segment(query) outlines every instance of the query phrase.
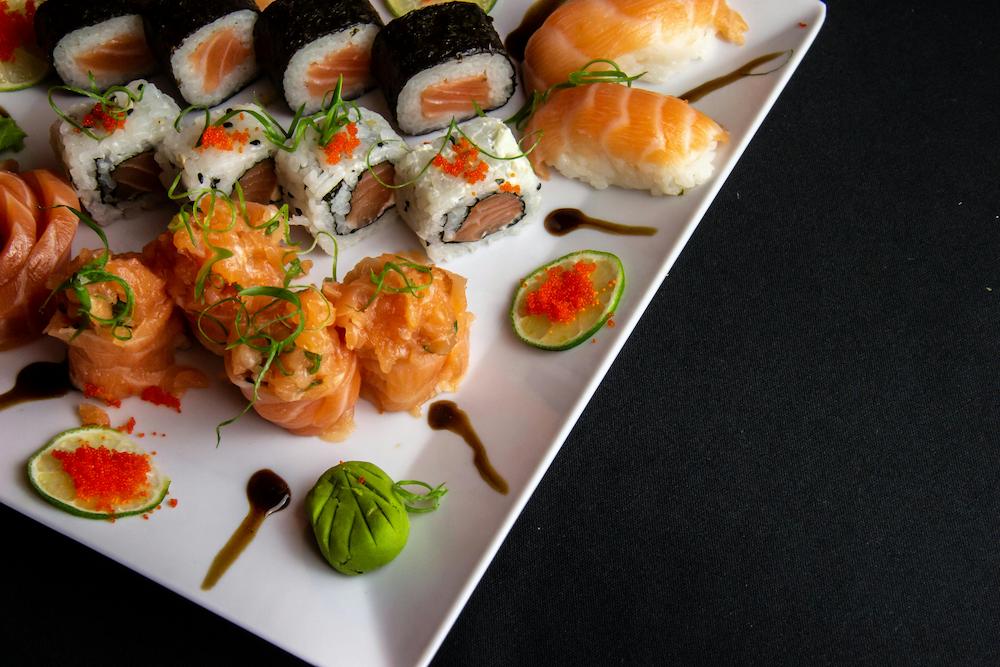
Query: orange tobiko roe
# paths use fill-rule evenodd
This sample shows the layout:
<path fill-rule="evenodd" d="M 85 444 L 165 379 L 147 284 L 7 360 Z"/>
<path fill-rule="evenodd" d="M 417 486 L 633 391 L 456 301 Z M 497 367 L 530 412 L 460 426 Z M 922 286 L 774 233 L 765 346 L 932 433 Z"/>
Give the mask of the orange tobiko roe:
<path fill-rule="evenodd" d="M 527 315 L 543 315 L 553 322 L 562 323 L 569 323 L 581 312 L 598 304 L 597 293 L 590 277 L 597 267 L 594 262 L 578 261 L 568 270 L 558 266 L 547 269 L 545 281 L 534 291 L 527 295 L 525 303 Z"/>
<path fill-rule="evenodd" d="M 215 125 L 211 125 L 204 130 L 201 138 L 201 142 L 198 148 L 203 151 L 209 148 L 213 148 L 226 151 L 231 150 L 238 145 L 241 146 L 245 144 L 249 141 L 249 131 L 245 130 L 227 132 L 224 128 Z"/>
<path fill-rule="evenodd" d="M 55 450 L 51 453 L 73 481 L 77 498 L 91 503 L 100 510 L 111 511 L 128 502 L 141 498 L 148 490 L 148 476 L 151 466 L 147 455 L 111 450 L 103 446 L 97 448 L 85 443 L 72 451 Z"/>
<path fill-rule="evenodd" d="M 109 134 L 117 130 L 125 127 L 126 119 L 126 112 L 118 110 L 110 110 L 102 103 L 97 103 L 93 107 L 84 117 L 82 121 L 83 128 L 92 128 L 99 127 Z"/>
<path fill-rule="evenodd" d="M 180 399 L 159 387 L 154 385 L 145 388 L 140 395 L 141 399 L 156 405 L 165 406 L 173 409 L 180 414 L 181 406 Z"/>
<path fill-rule="evenodd" d="M 11 10 L 8 2 L 0 2 L 0 62 L 12 62 L 15 58 L 15 49 L 27 45 L 32 45 L 35 40 L 33 25 L 33 20 L 36 7 L 34 0 L 26 0 L 23 11 Z"/>
<path fill-rule="evenodd" d="M 440 153 L 433 158 L 432 164 L 445 173 L 454 176 L 463 178 L 467 183 L 472 184 L 484 180 L 489 168 L 487 164 L 479 159 L 479 151 L 469 140 L 463 137 L 453 147 L 453 158 L 449 161 Z"/>
<path fill-rule="evenodd" d="M 333 165 L 338 164 L 342 158 L 348 158 L 352 156 L 355 150 L 361 143 L 357 137 L 358 131 L 356 123 L 352 122 L 346 125 L 345 130 L 336 133 L 327 145 L 323 147 L 327 163 Z"/>

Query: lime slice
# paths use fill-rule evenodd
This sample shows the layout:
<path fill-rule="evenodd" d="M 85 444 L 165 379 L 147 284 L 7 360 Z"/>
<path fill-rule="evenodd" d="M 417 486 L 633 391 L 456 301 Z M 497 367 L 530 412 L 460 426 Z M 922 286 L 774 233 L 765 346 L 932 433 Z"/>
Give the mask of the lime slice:
<path fill-rule="evenodd" d="M 45 60 L 23 48 L 19 47 L 14 50 L 14 59 L 7 62 L 0 61 L 0 91 L 14 91 L 29 87 L 36 84 L 46 76 L 49 66 Z"/>
<path fill-rule="evenodd" d="M 625 272 L 621 260 L 611 253 L 592 250 L 582 250 L 564 256 L 535 270 L 521 281 L 515 294 L 511 310 L 511 319 L 515 334 L 525 343 L 545 350 L 565 350 L 578 345 L 594 335 L 609 319 L 617 307 L 626 284 Z M 543 314 L 528 315 L 525 303 L 527 295 L 537 290 L 548 278 L 548 270 L 557 267 L 570 271 L 580 261 L 596 264 L 596 269 L 589 275 L 597 293 L 597 304 L 579 312 L 571 322 L 556 322 Z"/>
<path fill-rule="evenodd" d="M 385 0 L 386 5 L 392 14 L 397 17 L 401 16 L 412 10 L 435 4 L 452 1 L 453 0 Z M 481 7 L 485 13 L 489 13 L 495 4 L 497 0 L 460 0 L 462 1 L 471 2 Z"/>
<path fill-rule="evenodd" d="M 160 473 L 151 460 L 147 491 L 141 497 L 130 500 L 111 509 L 99 508 L 92 502 L 79 498 L 72 478 L 64 470 L 61 462 L 51 454 L 56 450 L 71 452 L 85 445 L 93 447 L 105 447 L 114 451 L 146 455 L 144 451 L 121 432 L 100 425 L 71 429 L 57 435 L 31 457 L 27 467 L 29 481 L 42 497 L 57 507 L 74 515 L 94 519 L 107 519 L 145 513 L 159 505 L 168 492 L 170 479 Z"/>

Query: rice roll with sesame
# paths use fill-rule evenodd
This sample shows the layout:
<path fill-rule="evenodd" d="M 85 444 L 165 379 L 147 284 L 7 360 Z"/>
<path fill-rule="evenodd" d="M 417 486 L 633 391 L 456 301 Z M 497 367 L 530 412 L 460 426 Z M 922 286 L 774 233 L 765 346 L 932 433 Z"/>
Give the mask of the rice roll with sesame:
<path fill-rule="evenodd" d="M 249 0 L 151 0 L 145 13 L 146 30 L 153 52 L 173 79 L 184 99 L 191 105 L 213 106 L 229 98 L 257 76 L 258 70 L 253 38 L 254 26 L 259 14 L 255 3 Z"/>
<path fill-rule="evenodd" d="M 393 184 L 395 179 L 394 162 L 407 153 L 407 146 L 381 115 L 361 107 L 353 107 L 349 113 L 348 122 L 323 145 L 319 130 L 309 128 L 294 152 L 280 151 L 276 158 L 278 178 L 285 198 L 293 214 L 290 222 L 304 226 L 315 236 L 319 245 L 329 254 L 334 254 L 334 244 L 326 234 L 334 236 L 341 247 L 348 246 L 369 235 L 387 218 L 386 213 L 395 205 L 394 192 L 382 184 Z"/>
<path fill-rule="evenodd" d="M 51 127 L 51 137 L 54 150 L 63 163 L 83 206 L 98 223 L 106 225 L 127 216 L 133 211 L 155 207 L 165 200 L 163 187 L 159 179 L 160 169 L 154 158 L 155 148 L 172 129 L 172 122 L 179 112 L 177 104 L 153 84 L 143 80 L 136 80 L 125 87 L 132 94 L 117 91 L 106 97 L 108 103 L 87 100 L 69 108 Z"/>
<path fill-rule="evenodd" d="M 34 17 L 34 28 L 39 46 L 44 50 L 60 78 L 68 85 L 89 89 L 91 74 L 98 88 L 103 89 L 148 75 L 155 70 L 156 64 L 148 45 L 141 15 L 135 0 L 104 0 L 100 2 L 82 2 L 78 0 L 49 0 L 39 5 Z"/>
<path fill-rule="evenodd" d="M 446 127 L 453 118 L 459 121 L 475 116 L 478 109 L 489 110 L 503 106 L 513 93 L 515 86 L 515 71 L 490 18 L 477 5 L 469 2 L 450 2 L 416 9 L 390 22 L 375 38 L 372 49 L 372 70 L 402 131 L 408 134 L 419 134 Z"/>
<path fill-rule="evenodd" d="M 239 182 L 244 200 L 265 204 L 279 201 L 274 159 L 277 148 L 267 136 L 264 126 L 254 114 L 264 115 L 264 111 L 254 103 L 238 108 L 212 111 L 207 127 L 203 114 L 191 114 L 182 120 L 179 132 L 174 127 L 168 132 L 156 153 L 156 160 L 162 169 L 164 184 L 174 189 L 171 194 L 189 192 L 194 199 L 200 193 L 212 188 L 230 196 Z"/>
<path fill-rule="evenodd" d="M 323 0 L 277 0 L 268 6 L 258 19 L 255 29 L 255 42 L 259 61 L 294 111 L 304 105 L 305 114 L 320 110 L 326 96 L 337 87 L 339 77 L 343 77 L 343 97 L 351 100 L 375 86 L 370 70 L 370 59 L 372 43 L 383 22 L 368 0 L 343 0 L 333 3 Z"/>
<path fill-rule="evenodd" d="M 427 255 L 435 262 L 443 262 L 458 255 L 478 249 L 503 236 L 520 230 L 519 222 L 536 212 L 540 203 L 540 183 L 510 130 L 502 121 L 489 117 L 479 117 L 458 126 L 463 133 L 453 131 L 418 147 L 396 162 L 396 182 L 404 185 L 396 191 L 396 204 L 399 215 L 424 242 Z"/>

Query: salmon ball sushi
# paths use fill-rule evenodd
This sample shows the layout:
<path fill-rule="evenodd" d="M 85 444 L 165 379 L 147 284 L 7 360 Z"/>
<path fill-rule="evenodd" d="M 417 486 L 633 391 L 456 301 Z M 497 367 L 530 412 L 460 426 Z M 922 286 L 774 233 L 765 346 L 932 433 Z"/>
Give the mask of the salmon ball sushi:
<path fill-rule="evenodd" d="M 459 121 L 471 118 L 480 110 L 489 110 L 503 106 L 515 91 L 514 69 L 490 18 L 477 5 L 467 2 L 449 2 L 416 9 L 390 22 L 376 37 L 372 49 L 372 70 L 382 89 L 390 109 L 402 131 L 407 134 L 416 135 L 445 127 L 454 119 Z"/>
<path fill-rule="evenodd" d="M 323 145 L 320 133 L 314 128 L 307 129 L 302 140 L 293 152 L 279 151 L 276 157 L 277 173 L 284 197 L 293 214 L 291 222 L 306 227 L 316 238 L 319 245 L 330 255 L 336 253 L 332 235 L 341 248 L 349 246 L 371 234 L 390 217 L 386 215 L 395 205 L 394 191 L 389 187 L 395 182 L 394 162 L 407 153 L 407 146 L 381 115 L 362 107 L 356 107 L 349 114 L 349 121 Z"/>
<path fill-rule="evenodd" d="M 58 75 L 68 85 L 87 89 L 91 88 L 91 80 L 100 89 L 127 82 L 152 73 L 156 68 L 156 63 L 148 45 L 138 2 L 131 0 L 108 0 L 100 2 L 82 2 L 78 0 L 49 0 L 39 5 L 34 17 L 34 28 L 39 46 L 45 51 Z"/>
<path fill-rule="evenodd" d="M 382 26 L 381 19 L 368 0 L 343 0 L 333 3 L 322 0 L 276 0 L 263 11 L 255 26 L 255 41 L 259 61 L 293 110 L 303 107 L 306 114 L 319 110 L 328 94 L 336 89 L 339 78 L 343 77 L 343 99 L 354 99 L 376 85 L 370 71 L 371 48 L 376 35 Z"/>
<path fill-rule="evenodd" d="M 146 30 L 153 52 L 176 84 L 182 97 L 191 105 L 213 106 L 227 99 L 257 77 L 258 70 L 253 37 L 254 27 L 258 17 L 257 5 L 249 0 L 151 0 L 145 14 Z"/>
<path fill-rule="evenodd" d="M 437 263 L 482 247 L 502 237 L 519 231 L 524 220 L 536 212 L 540 204 L 540 183 L 522 149 L 507 126 L 496 118 L 480 117 L 461 124 L 459 128 L 415 149 L 396 162 L 396 178 L 401 187 L 396 192 L 397 212 L 423 242 L 428 256 Z"/>

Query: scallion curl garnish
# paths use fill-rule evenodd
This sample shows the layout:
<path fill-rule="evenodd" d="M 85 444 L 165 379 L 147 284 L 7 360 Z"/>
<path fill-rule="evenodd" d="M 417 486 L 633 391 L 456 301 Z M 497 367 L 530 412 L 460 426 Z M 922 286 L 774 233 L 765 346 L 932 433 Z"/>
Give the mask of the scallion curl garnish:
<path fill-rule="evenodd" d="M 382 292 L 391 293 L 407 293 L 419 299 L 422 291 L 428 289 L 433 282 L 434 277 L 432 267 L 416 263 L 397 255 L 400 263 L 386 262 L 381 271 L 377 274 L 370 268 L 370 280 L 377 288 L 366 303 L 360 310 L 365 311 L 377 298 Z M 414 283 L 405 272 L 404 268 L 412 269 L 428 276 L 428 281 L 424 283 Z M 403 287 L 395 287 L 386 285 L 386 280 L 391 272 L 400 275 L 404 283 Z"/>
<path fill-rule="evenodd" d="M 85 89 L 68 85 L 59 85 L 48 88 L 48 101 L 55 114 L 60 118 L 90 138 L 100 142 L 104 138 L 96 134 L 61 109 L 52 98 L 56 91 L 64 91 L 91 99 L 101 106 L 102 112 L 117 120 L 123 120 L 134 106 L 144 98 L 145 85 L 138 85 L 136 92 L 122 85 L 114 85 L 102 91 L 97 87 L 96 80 L 92 73 L 88 72 L 90 83 L 90 89 Z"/>
<path fill-rule="evenodd" d="M 559 90 L 597 83 L 619 83 L 630 87 L 633 82 L 644 76 L 645 72 L 634 75 L 629 75 L 620 68 L 616 62 L 608 59 L 593 59 L 579 69 L 569 73 L 566 81 L 549 86 L 544 92 L 532 91 L 531 96 L 522 107 L 515 114 L 508 118 L 504 122 L 512 125 L 519 130 L 523 129 L 527 122 L 537 109 L 546 102 L 553 93 Z M 603 64 L 610 65 L 612 69 L 600 70 L 589 70 L 594 64 Z"/>
<path fill-rule="evenodd" d="M 400 480 L 393 484 L 392 489 L 402 502 L 407 511 L 413 513 L 426 513 L 438 509 L 442 498 L 447 494 L 448 490 L 443 483 L 433 488 L 430 484 L 417 480 Z M 419 486 L 427 489 L 427 493 L 414 493 L 404 488 L 405 485 Z"/>
<path fill-rule="evenodd" d="M 89 215 L 68 205 L 59 204 L 52 208 L 66 208 L 98 235 L 105 250 L 83 265 L 50 292 L 43 304 L 43 310 L 53 296 L 65 290 L 72 291 L 77 298 L 79 311 L 91 322 L 101 326 L 109 327 L 111 336 L 120 341 L 129 341 L 132 337 L 132 327 L 129 323 L 134 312 L 135 302 L 135 295 L 129 283 L 121 277 L 106 271 L 106 265 L 111 257 L 111 253 L 106 234 Z M 106 318 L 94 314 L 91 309 L 93 300 L 85 287 L 102 283 L 111 283 L 120 287 L 125 296 L 124 302 L 120 298 L 112 306 L 111 317 Z M 80 335 L 84 329 L 81 325 L 73 337 Z"/>

